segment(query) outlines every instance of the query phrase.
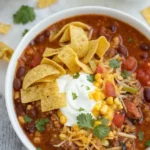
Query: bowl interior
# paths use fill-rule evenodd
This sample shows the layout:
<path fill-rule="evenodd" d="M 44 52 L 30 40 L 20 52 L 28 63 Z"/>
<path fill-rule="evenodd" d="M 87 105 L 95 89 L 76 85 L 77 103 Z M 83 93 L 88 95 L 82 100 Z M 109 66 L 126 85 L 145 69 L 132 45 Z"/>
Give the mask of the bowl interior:
<path fill-rule="evenodd" d="M 101 7 L 89 6 L 91 7 L 80 7 L 67 10 L 60 12 L 48 17 L 39 23 L 30 30 L 22 40 L 15 51 L 8 67 L 6 78 L 5 87 L 5 94 L 7 110 L 12 124 L 14 129 L 18 136 L 26 147 L 31 150 L 35 150 L 35 148 L 31 142 L 28 139 L 21 128 L 17 119 L 17 118 L 14 107 L 13 100 L 13 81 L 18 58 L 19 58 L 23 51 L 32 39 L 36 37 L 39 33 L 49 26 L 57 22 L 66 18 L 78 15 L 89 14 L 93 14 L 106 15 L 115 18 L 124 22 L 127 23 L 135 28 L 145 35 L 146 37 L 150 39 L 150 30 L 146 26 L 142 24 L 137 20 L 130 16 L 124 13 L 113 9 Z"/>

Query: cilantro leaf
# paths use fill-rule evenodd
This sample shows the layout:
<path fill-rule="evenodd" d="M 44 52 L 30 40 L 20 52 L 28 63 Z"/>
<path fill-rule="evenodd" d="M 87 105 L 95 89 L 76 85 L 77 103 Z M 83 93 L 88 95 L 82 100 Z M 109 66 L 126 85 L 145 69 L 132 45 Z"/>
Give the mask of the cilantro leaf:
<path fill-rule="evenodd" d="M 103 117 L 102 117 L 98 119 L 103 125 L 107 125 L 109 122 L 109 120 Z"/>
<path fill-rule="evenodd" d="M 30 122 L 32 121 L 32 117 L 31 119 L 28 115 L 25 115 L 24 118 L 25 121 L 29 123 Z"/>
<path fill-rule="evenodd" d="M 146 147 L 150 147 L 150 140 L 146 141 L 145 145 Z"/>
<path fill-rule="evenodd" d="M 90 90 L 90 87 L 88 86 L 85 87 L 87 88 L 85 89 Z"/>
<path fill-rule="evenodd" d="M 94 75 L 89 75 L 88 74 L 87 79 L 89 82 L 94 82 L 95 78 L 94 80 Z"/>
<path fill-rule="evenodd" d="M 109 66 L 113 68 L 119 68 L 120 67 L 120 63 L 117 59 L 113 59 L 109 61 Z"/>
<path fill-rule="evenodd" d="M 26 33 L 30 30 L 27 29 L 26 28 L 22 34 L 22 36 L 26 35 Z"/>
<path fill-rule="evenodd" d="M 126 79 L 130 76 L 130 72 L 129 72 L 125 70 L 124 69 L 121 73 L 121 76 L 125 79 Z"/>
<path fill-rule="evenodd" d="M 84 111 L 85 109 L 81 107 L 80 106 L 79 111 Z"/>
<path fill-rule="evenodd" d="M 77 123 L 79 126 L 80 127 L 85 129 L 89 129 L 93 128 L 94 122 L 95 121 L 90 113 L 84 114 L 83 113 L 77 116 Z"/>
<path fill-rule="evenodd" d="M 79 78 L 80 75 L 78 71 L 77 73 L 73 75 L 74 80 L 75 79 Z"/>
<path fill-rule="evenodd" d="M 79 97 L 75 94 L 77 93 L 72 92 L 73 101 L 74 100 L 78 98 Z"/>
<path fill-rule="evenodd" d="M 47 118 L 45 119 L 40 119 L 36 121 L 36 125 L 35 125 L 37 129 L 37 130 L 41 132 L 45 130 L 46 125 L 49 121 L 49 119 Z"/>
<path fill-rule="evenodd" d="M 33 7 L 23 5 L 23 6 L 20 7 L 20 8 L 13 16 L 14 23 L 18 24 L 22 24 L 20 23 L 25 24 L 31 21 L 35 20 L 36 15 L 35 14 Z"/>
<path fill-rule="evenodd" d="M 93 129 L 93 131 L 94 135 L 98 137 L 100 139 L 104 138 L 104 137 L 108 136 L 108 134 L 110 131 L 110 127 L 102 124 L 101 124 L 97 126 Z"/>
<path fill-rule="evenodd" d="M 36 150 L 43 150 L 40 148 L 36 148 Z"/>
<path fill-rule="evenodd" d="M 132 42 L 134 40 L 131 38 L 132 37 L 128 38 L 128 42 Z"/>
<path fill-rule="evenodd" d="M 138 136 L 140 141 L 142 141 L 144 137 L 144 132 L 140 132 L 142 131 L 138 132 Z"/>

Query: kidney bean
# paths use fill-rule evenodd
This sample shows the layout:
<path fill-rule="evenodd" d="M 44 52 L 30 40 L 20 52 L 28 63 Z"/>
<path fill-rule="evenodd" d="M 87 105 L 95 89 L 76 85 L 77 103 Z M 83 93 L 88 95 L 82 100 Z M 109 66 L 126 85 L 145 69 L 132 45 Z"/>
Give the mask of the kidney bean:
<path fill-rule="evenodd" d="M 32 123 L 27 123 L 25 127 L 25 130 L 30 133 L 34 133 L 36 129 L 34 123 L 35 122 L 30 122 Z"/>
<path fill-rule="evenodd" d="M 44 35 L 41 35 L 39 36 L 35 39 L 36 43 L 42 43 L 43 42 L 45 38 Z"/>
<path fill-rule="evenodd" d="M 150 46 L 146 43 L 141 43 L 140 46 L 141 49 L 145 51 L 150 50 Z"/>
<path fill-rule="evenodd" d="M 40 64 L 42 58 L 43 57 L 38 54 L 37 54 L 35 55 L 34 55 L 32 60 L 30 64 L 31 69 L 32 68 Z"/>
<path fill-rule="evenodd" d="M 148 57 L 148 53 L 145 52 L 145 53 L 140 54 L 140 58 L 143 59 L 147 59 Z"/>
<path fill-rule="evenodd" d="M 44 34 L 47 38 L 48 37 L 50 36 L 50 31 L 48 30 L 46 30 Z"/>
<path fill-rule="evenodd" d="M 13 83 L 13 87 L 15 91 L 19 91 L 22 87 L 22 81 L 20 79 L 16 78 L 15 78 Z"/>
<path fill-rule="evenodd" d="M 129 56 L 128 55 L 128 51 L 126 47 L 122 45 L 120 47 L 119 45 L 118 52 L 121 54 L 125 57 Z"/>
<path fill-rule="evenodd" d="M 116 25 L 112 25 L 108 28 L 114 33 L 118 30 L 117 29 Z"/>
<path fill-rule="evenodd" d="M 38 112 L 36 108 L 37 107 L 33 107 L 31 110 L 27 110 L 27 114 L 32 118 L 36 118 L 38 116 Z"/>
<path fill-rule="evenodd" d="M 144 98 L 146 102 L 150 103 L 150 88 L 149 87 L 145 87 L 147 88 L 144 88 L 143 95 L 144 93 Z"/>
<path fill-rule="evenodd" d="M 17 78 L 20 78 L 25 75 L 26 70 L 24 66 L 20 66 L 17 70 L 16 75 Z"/>

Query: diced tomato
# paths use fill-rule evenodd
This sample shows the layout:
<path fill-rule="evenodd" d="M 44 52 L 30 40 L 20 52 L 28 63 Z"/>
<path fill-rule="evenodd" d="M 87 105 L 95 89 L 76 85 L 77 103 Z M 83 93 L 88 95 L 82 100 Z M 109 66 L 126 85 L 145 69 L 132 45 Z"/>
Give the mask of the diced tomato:
<path fill-rule="evenodd" d="M 116 97 L 116 93 L 114 85 L 110 82 L 106 82 L 105 85 L 105 95 L 108 97 Z"/>
<path fill-rule="evenodd" d="M 125 118 L 125 114 L 119 114 L 121 113 L 117 114 L 117 113 L 114 115 L 113 122 L 115 125 L 116 126 L 119 128 L 121 127 L 124 122 Z"/>
<path fill-rule="evenodd" d="M 39 54 L 35 54 L 37 55 L 34 55 L 32 60 L 30 64 L 31 69 L 32 68 L 40 64 L 42 58 Z"/>
<path fill-rule="evenodd" d="M 95 74 L 99 73 L 103 73 L 104 71 L 102 67 L 98 65 L 95 71 Z"/>
<path fill-rule="evenodd" d="M 133 72 L 136 70 L 137 66 L 137 60 L 133 57 L 128 57 L 127 59 L 123 61 L 122 65 L 122 69 Z"/>
<path fill-rule="evenodd" d="M 138 109 L 134 103 L 128 100 L 124 100 L 125 105 L 127 109 L 127 116 L 131 119 L 138 119 L 142 117 L 142 116 Z"/>

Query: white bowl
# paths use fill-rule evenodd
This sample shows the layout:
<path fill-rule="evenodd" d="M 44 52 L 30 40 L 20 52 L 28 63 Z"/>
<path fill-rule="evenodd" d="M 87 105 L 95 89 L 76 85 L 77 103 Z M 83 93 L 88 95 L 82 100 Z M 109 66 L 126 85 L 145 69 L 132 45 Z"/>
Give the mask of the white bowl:
<path fill-rule="evenodd" d="M 5 88 L 5 96 L 7 109 L 10 120 L 13 127 L 18 136 L 24 145 L 30 150 L 34 150 L 36 149 L 33 144 L 29 141 L 28 137 L 24 134 L 24 132 L 18 122 L 14 107 L 13 98 L 13 83 L 15 72 L 16 67 L 18 58 L 20 57 L 23 51 L 30 42 L 33 39 L 42 31 L 49 26 L 63 19 L 74 16 L 78 15 L 87 14 L 95 14 L 106 15 L 115 18 L 124 22 L 127 23 L 135 28 L 145 35 L 146 37 L 150 39 L 150 32 L 149 28 L 142 24 L 137 20 L 131 16 L 120 11 L 108 8 L 100 7 L 90 6 L 88 7 L 82 7 L 65 10 L 57 13 L 48 17 L 39 23 L 30 30 L 22 40 L 15 51 L 13 55 L 9 64 L 6 77 Z"/>

